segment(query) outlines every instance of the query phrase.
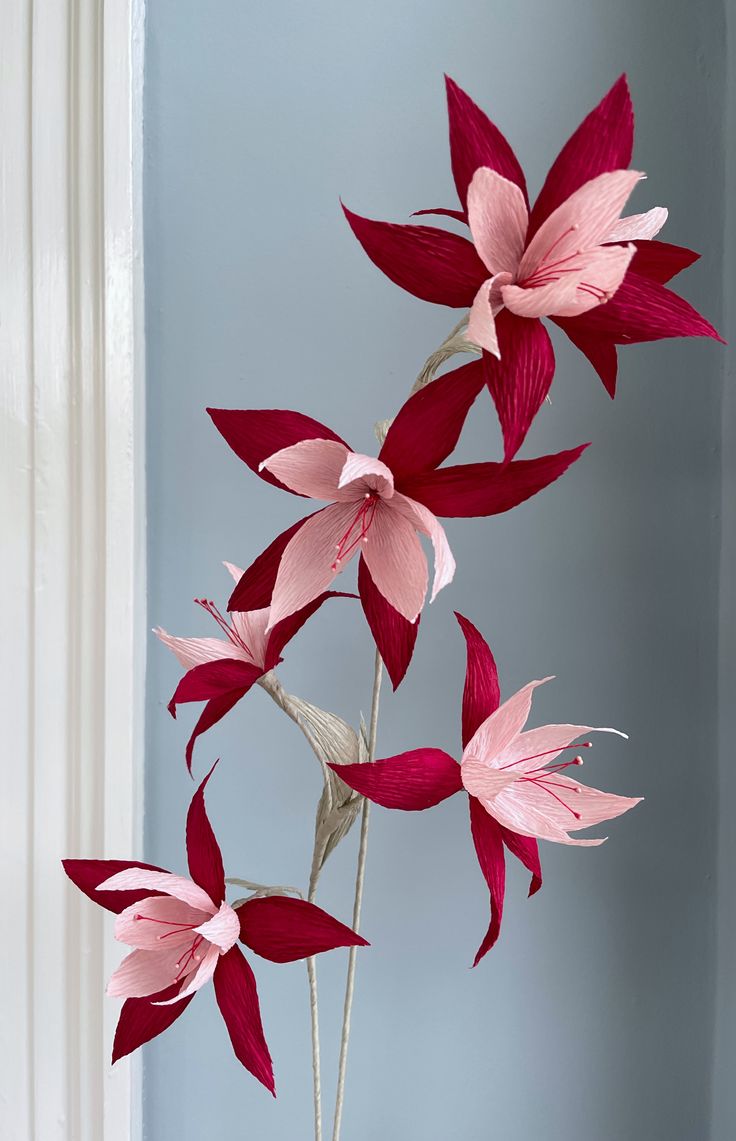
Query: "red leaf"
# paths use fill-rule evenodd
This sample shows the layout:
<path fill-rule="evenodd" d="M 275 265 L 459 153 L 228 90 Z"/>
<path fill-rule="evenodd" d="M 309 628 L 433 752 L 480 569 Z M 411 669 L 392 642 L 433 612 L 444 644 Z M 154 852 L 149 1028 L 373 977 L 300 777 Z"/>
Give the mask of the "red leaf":
<path fill-rule="evenodd" d="M 633 150 L 634 116 L 626 75 L 622 75 L 603 99 L 589 114 L 564 146 L 551 168 L 531 213 L 527 238 L 528 242 L 544 220 L 575 191 L 592 178 L 609 171 L 628 168 Z"/>
<path fill-rule="evenodd" d="M 580 329 L 575 318 L 570 319 L 556 319 L 556 323 L 561 327 L 571 341 L 587 358 L 599 376 L 609 395 L 614 398 L 616 390 L 618 360 L 616 344 L 611 340 L 600 336 L 588 335 Z"/>
<path fill-rule="evenodd" d="M 444 751 L 434 748 L 421 748 L 370 763 L 328 766 L 349 786 L 370 800 L 387 808 L 410 811 L 426 809 L 435 805 L 462 789 L 460 765 Z"/>
<path fill-rule="evenodd" d="M 225 879 L 221 851 L 207 815 L 204 796 L 205 789 L 217 763 L 217 761 L 199 786 L 193 797 L 188 811 L 186 825 L 186 845 L 189 870 L 192 880 L 207 893 L 214 904 L 219 907 L 225 897 Z"/>
<path fill-rule="evenodd" d="M 405 476 L 435 468 L 454 451 L 469 411 L 486 380 L 481 360 L 474 360 L 431 382 L 410 397 L 401 408 L 392 422 L 378 457 L 392 470 L 397 488 Z"/>
<path fill-rule="evenodd" d="M 127 907 L 144 899 L 161 893 L 147 889 L 124 891 L 98 891 L 98 885 L 119 872 L 131 869 L 143 869 L 161 872 L 165 870 L 141 861 L 119 860 L 103 860 L 67 859 L 62 861 L 65 873 L 79 889 L 95 903 L 116 914 L 121 912 Z"/>
<path fill-rule="evenodd" d="M 312 903 L 283 895 L 252 899 L 237 909 L 241 924 L 240 940 L 258 955 L 273 962 L 282 963 L 292 962 L 340 947 L 368 946 L 368 942 L 352 930 Z"/>
<path fill-rule="evenodd" d="M 219 957 L 214 976 L 214 984 L 216 999 L 227 1028 L 235 1054 L 241 1064 L 275 1096 L 275 1086 L 271 1059 L 262 1026 L 256 983 L 252 970 L 237 946 Z"/>
<path fill-rule="evenodd" d="M 260 478 L 293 494 L 298 494 L 278 480 L 267 470 L 259 470 L 260 463 L 281 449 L 309 439 L 324 439 L 345 443 L 333 431 L 318 421 L 299 412 L 288 410 L 232 410 L 208 408 L 207 411 L 217 429 L 238 457 Z"/>
<path fill-rule="evenodd" d="M 496 942 L 499 934 L 502 920 L 505 890 L 505 861 L 501 829 L 495 819 L 488 814 L 478 799 L 469 796 L 471 831 L 478 861 L 490 892 L 491 917 L 488 929 L 478 949 L 472 966 L 476 966 Z"/>
<path fill-rule="evenodd" d="M 402 485 L 402 492 L 422 503 L 438 517 L 465 517 L 488 516 L 509 510 L 537 493 L 560 477 L 580 456 L 588 445 L 584 444 L 571 450 L 527 460 L 516 460 L 507 464 L 495 463 L 482 463 L 452 466 L 412 477 Z"/>
<path fill-rule="evenodd" d="M 508 141 L 486 115 L 474 102 L 450 77 L 446 76 L 451 162 L 454 180 L 461 203 L 466 206 L 467 189 L 474 173 L 481 166 L 488 167 L 520 187 L 528 204 L 527 191 L 523 172 Z"/>
<path fill-rule="evenodd" d="M 503 433 L 505 462 L 510 461 L 519 449 L 537 412 L 549 390 L 555 370 L 555 359 L 550 338 L 541 321 L 516 316 L 508 310 L 503 310 L 495 320 L 502 354 L 500 360 L 487 353 L 482 354 L 486 381 L 497 410 Z"/>
<path fill-rule="evenodd" d="M 620 344 L 644 342 L 673 337 L 707 336 L 725 343 L 713 326 L 686 301 L 660 283 L 629 271 L 624 281 L 610 300 L 575 319 L 577 327 L 584 333 L 605 337 Z"/>
<path fill-rule="evenodd" d="M 640 240 L 635 243 L 637 250 L 629 266 L 629 271 L 664 284 L 700 258 L 699 254 L 687 248 L 655 240 Z"/>
<path fill-rule="evenodd" d="M 523 836 L 501 826 L 501 832 L 503 840 L 507 847 L 525 866 L 532 876 L 529 892 L 530 898 L 542 887 L 542 874 L 538 843 L 535 838 Z"/>
<path fill-rule="evenodd" d="M 498 708 L 500 701 L 500 690 L 497 669 L 494 657 L 488 645 L 474 625 L 460 613 L 454 612 L 466 640 L 467 656 L 465 680 L 462 703 L 462 740 L 464 749 L 481 724 Z"/>
<path fill-rule="evenodd" d="M 312 515 L 298 521 L 278 536 L 254 561 L 240 578 L 229 600 L 228 611 L 249 611 L 264 608 L 270 605 L 278 570 L 283 553 L 290 540 Z"/>
<path fill-rule="evenodd" d="M 358 568 L 358 589 L 364 613 L 378 650 L 391 680 L 394 690 L 398 687 L 406 673 L 412 657 L 419 627 L 420 618 L 413 624 L 397 611 L 384 597 L 375 585 L 365 562 L 361 555 Z"/>
<path fill-rule="evenodd" d="M 471 242 L 459 235 L 431 227 L 412 225 L 400 225 L 368 219 L 353 213 L 343 206 L 346 217 L 356 237 L 371 260 L 393 282 L 422 300 L 454 307 L 470 306 L 479 287 L 488 277 L 488 272 Z"/>
<path fill-rule="evenodd" d="M 153 1004 L 167 1001 L 175 996 L 181 988 L 181 983 L 177 983 L 156 994 L 142 998 L 129 998 L 123 1004 L 117 1024 L 112 1051 L 112 1063 L 127 1055 L 166 1030 L 180 1017 L 194 997 L 194 993 L 174 1004 L 163 1006 Z"/>

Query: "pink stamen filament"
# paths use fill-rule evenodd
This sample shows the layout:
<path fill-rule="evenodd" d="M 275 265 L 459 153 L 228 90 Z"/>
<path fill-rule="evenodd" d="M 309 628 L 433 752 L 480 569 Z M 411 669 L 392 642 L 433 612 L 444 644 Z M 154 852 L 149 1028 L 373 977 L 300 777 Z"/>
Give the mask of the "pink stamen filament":
<path fill-rule="evenodd" d="M 230 642 L 236 646 L 243 649 L 253 661 L 255 660 L 252 652 L 247 644 L 230 625 L 222 615 L 212 600 L 202 599 L 194 599 L 195 603 L 201 606 L 217 623 L 223 631 Z"/>
<path fill-rule="evenodd" d="M 551 749 L 526 757 L 521 758 L 502 766 L 498 766 L 501 770 L 545 756 L 552 754 L 558 754 L 567 749 L 576 749 L 592 747 L 592 741 L 581 742 L 581 743 L 562 746 Z M 571 762 L 567 764 L 578 763 L 582 763 L 582 759 Z M 540 770 L 531 770 L 535 772 Z"/>
<path fill-rule="evenodd" d="M 157 939 L 162 940 L 173 935 L 183 933 L 181 932 L 192 930 L 198 926 L 198 923 L 186 924 L 182 924 L 177 921 L 168 921 L 139 914 L 133 914 L 134 921 L 144 921 L 160 925 L 171 927 L 173 929 L 163 935 L 159 935 Z"/>
<path fill-rule="evenodd" d="M 204 940 L 204 936 L 199 933 L 189 948 L 185 957 L 179 961 L 176 965 L 178 972 L 173 981 L 178 982 L 186 973 L 191 963 L 195 960 L 199 961 L 200 957 L 196 953 L 199 947 Z"/>
<path fill-rule="evenodd" d="M 522 287 L 528 287 L 539 285 L 539 278 L 543 277 L 550 270 L 562 265 L 566 262 L 579 255 L 581 251 L 577 250 L 563 258 L 551 263 L 547 260 L 557 246 L 570 234 L 578 229 L 578 224 L 573 224 L 553 242 L 543 255 L 537 269 L 532 273 L 530 277 L 517 283 Z"/>
<path fill-rule="evenodd" d="M 378 495 L 374 492 L 367 492 L 354 518 L 336 546 L 336 553 L 334 561 L 331 566 L 331 571 L 339 570 L 339 564 L 347 557 L 363 542 L 367 542 L 368 532 L 372 524 L 379 501 Z M 356 537 L 351 540 L 354 529 L 359 526 L 359 531 Z"/>

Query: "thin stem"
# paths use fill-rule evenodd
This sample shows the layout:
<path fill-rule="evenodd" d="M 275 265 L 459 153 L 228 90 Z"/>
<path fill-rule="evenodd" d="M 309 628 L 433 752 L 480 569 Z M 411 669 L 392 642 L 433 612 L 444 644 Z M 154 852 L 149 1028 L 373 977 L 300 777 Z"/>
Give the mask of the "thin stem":
<path fill-rule="evenodd" d="M 338 1079 L 333 1128 L 332 1141 L 339 1141 L 344 1101 L 346 1071 L 356 970 L 356 947 L 351 947 L 349 953 L 338 1072 Z M 370 802 L 364 798 L 362 809 L 360 838 L 352 921 L 353 930 L 359 932 L 365 875 L 370 814 Z M 376 649 L 372 700 L 369 731 L 368 762 L 375 760 L 380 694 L 383 664 L 379 653 Z"/>

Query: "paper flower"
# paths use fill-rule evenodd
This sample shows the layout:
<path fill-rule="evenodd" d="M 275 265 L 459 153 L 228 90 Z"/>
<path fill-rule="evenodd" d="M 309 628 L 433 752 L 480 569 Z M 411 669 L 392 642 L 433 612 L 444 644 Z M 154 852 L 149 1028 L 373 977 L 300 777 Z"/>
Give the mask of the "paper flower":
<path fill-rule="evenodd" d="M 428 581 L 427 562 L 416 534 L 428 535 L 435 550 L 435 575 L 432 597 L 451 580 L 455 564 L 438 517 L 487 516 L 510 509 L 554 481 L 580 456 L 584 446 L 556 454 L 509 464 L 481 463 L 439 467 L 455 448 L 468 411 L 485 382 L 482 363 L 476 360 L 441 377 L 410 398 L 393 421 L 377 459 L 356 453 L 326 426 L 297 412 L 269 410 L 245 411 L 208 409 L 212 421 L 236 454 L 262 479 L 294 493 L 327 501 L 329 506 L 296 523 L 276 539 L 243 575 L 229 602 L 229 611 L 253 610 L 270 604 L 269 628 L 318 596 L 359 552 L 358 587 L 365 615 L 395 688 L 401 682 L 411 657 Z"/>
<path fill-rule="evenodd" d="M 186 822 L 186 844 L 190 879 L 147 864 L 115 860 L 66 860 L 62 863 L 69 878 L 94 902 L 116 914 L 115 938 L 133 948 L 109 980 L 108 994 L 125 997 L 115 1035 L 112 1058 L 113 1063 L 166 1030 L 184 1011 L 196 993 L 210 979 L 237 1058 L 273 1094 L 274 1090 L 272 1063 L 264 1035 L 255 979 L 250 965 L 236 944 L 238 940 L 263 958 L 283 964 L 339 947 L 368 945 L 363 938 L 313 904 L 283 895 L 252 898 L 235 909 L 225 901 L 225 881 L 221 852 L 206 813 L 204 793 L 211 771 L 200 785 L 191 802 Z"/>
<path fill-rule="evenodd" d="M 191 770 L 194 743 L 199 736 L 219 721 L 251 688 L 266 673 L 280 663 L 282 650 L 328 597 L 349 597 L 339 592 L 323 592 L 281 621 L 271 624 L 269 607 L 234 613 L 230 624 L 210 599 L 195 599 L 218 624 L 226 638 L 185 638 L 173 636 L 159 626 L 153 632 L 175 655 L 187 672 L 179 683 L 167 708 L 176 718 L 176 706 L 183 703 L 206 701 L 206 705 L 186 746 L 186 765 Z M 225 566 L 237 583 L 243 574 L 243 570 L 225 561 Z"/>
<path fill-rule="evenodd" d="M 421 748 L 369 764 L 333 765 L 343 782 L 376 803 L 394 809 L 422 810 L 433 806 L 463 789 L 469 796 L 471 830 L 478 861 L 490 892 L 492 920 L 474 959 L 475 966 L 494 944 L 500 931 L 505 891 L 505 847 L 516 856 L 532 874 L 530 896 L 540 888 L 542 880 L 537 841 L 543 839 L 559 843 L 584 846 L 600 845 L 604 840 L 573 837 L 571 833 L 619 816 L 640 801 L 602 792 L 566 775 L 583 761 L 579 755 L 565 760 L 578 737 L 593 732 L 619 732 L 580 725 L 547 725 L 525 731 L 534 688 L 551 678 L 531 682 L 501 705 L 496 665 L 490 649 L 475 627 L 460 614 L 456 614 L 467 644 L 467 665 L 462 707 L 463 754 L 460 764 L 439 748 Z M 575 749 L 590 747 L 586 740 Z"/>
<path fill-rule="evenodd" d="M 616 393 L 617 345 L 678 336 L 705 336 L 721 339 L 711 324 L 664 284 L 699 257 L 690 250 L 652 240 L 666 219 L 667 211 L 660 207 L 623 219 L 619 215 L 640 174 L 628 170 L 633 146 L 633 111 L 626 79 L 622 77 L 563 146 L 531 211 L 523 172 L 507 140 L 469 97 L 448 77 L 447 88 L 452 170 L 462 209 L 418 211 L 448 215 L 469 224 L 472 240 L 434 227 L 390 224 L 366 219 L 345 209 L 346 217 L 368 256 L 391 280 L 423 300 L 471 310 L 467 337 L 484 348 L 488 385 L 503 427 L 506 460 L 516 453 L 551 383 L 555 366 L 551 341 L 539 318 L 549 315 L 593 364 L 611 397 Z"/>

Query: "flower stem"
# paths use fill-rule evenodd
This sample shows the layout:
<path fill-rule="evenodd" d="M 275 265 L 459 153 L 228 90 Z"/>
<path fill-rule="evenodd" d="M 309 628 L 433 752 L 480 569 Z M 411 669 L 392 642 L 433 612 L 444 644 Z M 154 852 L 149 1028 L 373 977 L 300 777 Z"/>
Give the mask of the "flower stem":
<path fill-rule="evenodd" d="M 345 1083 L 356 966 L 356 947 L 351 947 L 349 952 L 338 1073 L 338 1079 L 332 1137 L 332 1141 L 339 1141 L 344 1101 Z M 352 921 L 353 930 L 359 932 L 361 915 L 370 817 L 370 801 L 364 799 L 362 808 L 360 837 Z M 381 682 L 382 682 L 383 664 L 377 649 L 375 657 L 373 689 L 369 730 L 368 761 L 372 762 L 375 758 Z"/>

